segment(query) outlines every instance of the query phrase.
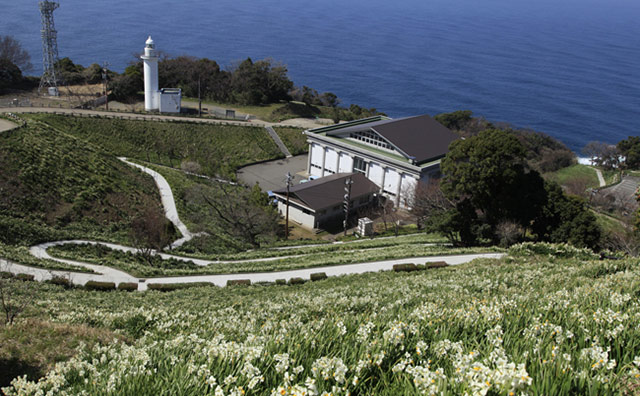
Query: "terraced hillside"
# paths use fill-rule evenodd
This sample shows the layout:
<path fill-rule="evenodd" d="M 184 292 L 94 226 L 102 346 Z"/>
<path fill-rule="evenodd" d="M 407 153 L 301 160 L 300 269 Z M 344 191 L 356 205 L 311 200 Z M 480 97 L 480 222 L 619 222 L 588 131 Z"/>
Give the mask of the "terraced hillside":
<path fill-rule="evenodd" d="M 90 143 L 42 124 L 30 121 L 23 127 L 0 134 L 0 243 L 28 245 L 43 241 L 79 236 L 111 241 L 126 241 L 130 223 L 133 217 L 145 208 L 161 208 L 157 189 L 152 179 Z"/>
<path fill-rule="evenodd" d="M 284 156 L 262 126 L 234 126 L 206 124 L 196 124 L 185 122 L 160 122 L 99 118 L 83 118 L 70 116 L 46 114 L 42 113 L 25 116 L 45 123 L 95 145 L 117 156 L 123 156 L 173 167 L 180 167 L 182 161 L 196 162 L 200 167 L 202 173 L 213 176 L 218 175 L 234 179 L 236 168 L 249 163 L 279 158 Z"/>
<path fill-rule="evenodd" d="M 33 292 L 34 300 L 13 326 L 0 328 L 0 363 L 14 362 L 12 367 L 29 367 L 30 377 L 17 379 L 3 391 L 8 394 L 35 395 L 44 392 L 101 395 L 131 394 L 142 395 L 172 394 L 189 395 L 418 395 L 612 395 L 637 393 L 640 375 L 640 306 L 638 302 L 640 266 L 636 260 L 600 261 L 594 253 L 565 246 L 524 244 L 511 249 L 511 256 L 498 260 L 480 260 L 460 266 L 407 273 L 388 272 L 347 276 L 293 286 L 199 287 L 166 293 L 93 292 L 45 284 L 19 283 L 28 286 L 23 295 Z M 30 338 L 47 345 L 37 353 L 26 344 Z M 3 346 L 9 336 L 12 348 Z M 14 334 L 39 335 L 18 337 Z"/>

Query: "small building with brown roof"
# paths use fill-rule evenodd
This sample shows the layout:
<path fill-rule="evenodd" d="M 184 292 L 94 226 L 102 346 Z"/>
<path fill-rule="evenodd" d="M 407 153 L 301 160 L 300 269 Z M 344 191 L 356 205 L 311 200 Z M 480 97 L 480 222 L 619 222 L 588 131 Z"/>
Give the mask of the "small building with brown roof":
<path fill-rule="evenodd" d="M 378 116 L 305 131 L 310 145 L 307 170 L 309 174 L 320 178 L 338 173 L 356 172 L 361 173 L 378 186 L 379 192 L 394 202 L 397 206 L 408 207 L 409 199 L 418 181 L 427 181 L 432 177 L 438 177 L 440 173 L 440 161 L 447 154 L 449 145 L 460 137 L 427 115 L 422 115 L 394 120 L 385 116 Z"/>
<path fill-rule="evenodd" d="M 375 195 L 379 190 L 378 186 L 366 178 L 364 174 L 357 172 L 338 173 L 289 187 L 289 218 L 299 224 L 310 229 L 322 228 L 329 223 L 342 221 L 344 217 L 344 206 L 347 182 L 351 180 L 350 191 L 350 213 L 372 203 Z M 287 196 L 287 188 L 272 191 L 278 202 L 278 209 L 281 215 L 285 216 Z"/>

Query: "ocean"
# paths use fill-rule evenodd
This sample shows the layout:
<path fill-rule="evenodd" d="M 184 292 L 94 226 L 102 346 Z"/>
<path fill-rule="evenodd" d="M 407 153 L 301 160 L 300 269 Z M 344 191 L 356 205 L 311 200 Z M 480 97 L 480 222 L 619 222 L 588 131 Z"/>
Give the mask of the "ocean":
<path fill-rule="evenodd" d="M 188 55 L 213 59 L 226 68 L 246 58 L 272 58 L 287 65 L 294 84 L 336 93 L 344 105 L 355 103 L 365 107 L 374 107 L 393 117 L 441 113 L 465 108 L 488 119 L 548 133 L 578 152 L 589 141 L 598 140 L 613 143 L 640 132 L 640 0 L 388 0 L 260 0 L 112 1 L 60 0 L 60 8 L 54 12 L 60 58 L 66 56 L 85 66 L 106 61 L 117 71 L 122 71 L 142 49 L 147 36 L 151 34 L 158 48 L 171 56 Z M 4 1 L 0 18 L 0 35 L 14 35 L 31 54 L 35 74 L 41 73 L 40 19 L 37 0 Z"/>

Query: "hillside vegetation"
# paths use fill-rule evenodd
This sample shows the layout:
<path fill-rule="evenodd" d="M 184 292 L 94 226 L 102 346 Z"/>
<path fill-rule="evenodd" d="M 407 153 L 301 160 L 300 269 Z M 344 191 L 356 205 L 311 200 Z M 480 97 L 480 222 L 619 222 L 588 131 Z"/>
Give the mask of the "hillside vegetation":
<path fill-rule="evenodd" d="M 0 243 L 27 245 L 44 241 L 70 237 L 91 238 L 113 241 L 125 241 L 131 220 L 141 210 L 151 207 L 160 208 L 159 194 L 152 179 L 93 145 L 74 137 L 38 123 L 28 122 L 26 126 L 0 134 Z"/>
<path fill-rule="evenodd" d="M 14 326 L 31 335 L 39 328 L 28 323 L 43 323 L 54 328 L 69 327 L 70 337 L 48 348 L 66 351 L 67 362 L 60 363 L 37 383 L 37 375 L 15 380 L 5 394 L 35 395 L 53 391 L 57 393 L 104 395 L 126 394 L 235 395 L 411 395 L 420 394 L 465 395 L 595 395 L 632 394 L 640 377 L 640 305 L 637 300 L 640 269 L 637 260 L 601 261 L 592 252 L 562 245 L 528 244 L 511 249 L 512 256 L 499 260 L 479 260 L 467 265 L 408 273 L 389 272 L 340 277 L 296 286 L 200 287 L 166 293 L 89 292 L 33 283 L 34 302 Z M 39 367 L 48 367 L 52 354 L 42 355 L 22 346 L 26 338 L 15 339 L 12 349 L 0 346 L 0 360 Z M 88 344 L 69 360 L 68 344 L 87 338 Z M 112 332 L 122 336 L 117 343 L 94 335 Z M 12 331 L 13 326 L 0 329 L 0 337 Z"/>
<path fill-rule="evenodd" d="M 195 162 L 200 166 L 202 173 L 213 176 L 218 175 L 234 179 L 236 168 L 249 163 L 279 158 L 283 156 L 264 128 L 248 126 L 207 125 L 182 122 L 156 122 L 113 119 L 100 119 L 44 114 L 35 114 L 28 117 L 43 122 L 97 146 L 117 156 L 123 156 L 174 167 L 179 167 L 183 160 Z"/>

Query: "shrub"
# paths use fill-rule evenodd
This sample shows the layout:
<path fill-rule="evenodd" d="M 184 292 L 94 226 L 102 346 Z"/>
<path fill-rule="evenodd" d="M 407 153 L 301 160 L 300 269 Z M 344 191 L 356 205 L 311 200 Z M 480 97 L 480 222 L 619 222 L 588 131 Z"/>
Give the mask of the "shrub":
<path fill-rule="evenodd" d="M 538 243 L 526 242 L 512 246 L 509 250 L 509 254 L 515 256 L 521 256 L 525 257 L 539 255 L 543 255 L 552 256 L 560 258 L 574 258 L 586 260 L 598 259 L 600 257 L 590 249 L 586 248 L 578 248 L 566 243 L 560 244 L 541 242 Z"/>
<path fill-rule="evenodd" d="M 305 282 L 305 280 L 299 277 L 294 277 L 289 280 L 289 285 L 297 285 L 304 284 Z"/>
<path fill-rule="evenodd" d="M 314 273 L 310 274 L 310 277 L 311 281 L 317 281 L 327 279 L 327 276 L 325 272 L 320 272 L 318 273 Z"/>
<path fill-rule="evenodd" d="M 417 271 L 417 268 L 415 264 L 411 263 L 406 263 L 408 264 L 394 264 L 393 267 L 393 271 L 398 272 L 408 272 Z"/>
<path fill-rule="evenodd" d="M 73 285 L 69 279 L 63 277 L 55 276 L 48 280 L 47 282 L 52 284 L 61 286 L 66 289 L 69 289 L 73 287 Z"/>
<path fill-rule="evenodd" d="M 276 285 L 286 285 L 287 283 L 286 279 L 276 279 L 275 282 Z"/>
<path fill-rule="evenodd" d="M 227 286 L 247 286 L 251 285 L 251 281 L 248 279 L 231 279 L 227 281 Z"/>
<path fill-rule="evenodd" d="M 213 284 L 209 282 L 194 282 L 190 283 L 151 283 L 147 286 L 149 290 L 154 290 L 164 292 L 168 292 L 183 289 L 206 286 L 213 286 Z"/>
<path fill-rule="evenodd" d="M 0 279 L 7 279 L 14 278 L 14 274 L 10 272 L 7 272 L 4 271 L 0 272 Z"/>
<path fill-rule="evenodd" d="M 427 269 L 426 265 L 424 264 L 417 264 L 416 267 L 418 271 L 422 271 Z"/>
<path fill-rule="evenodd" d="M 34 275 L 28 274 L 20 273 L 16 275 L 15 274 L 15 279 L 25 281 L 34 281 Z"/>
<path fill-rule="evenodd" d="M 425 264 L 427 269 L 433 269 L 447 267 L 449 266 L 446 262 L 442 261 L 438 261 L 436 262 L 429 262 Z"/>
<path fill-rule="evenodd" d="M 110 282 L 88 281 L 84 286 L 87 290 L 102 291 L 108 291 L 115 290 L 116 288 L 115 283 L 111 282 Z"/>
<path fill-rule="evenodd" d="M 119 284 L 118 283 L 117 289 L 123 291 L 137 291 L 138 289 L 138 284 L 136 283 L 128 283 L 124 282 Z"/>

